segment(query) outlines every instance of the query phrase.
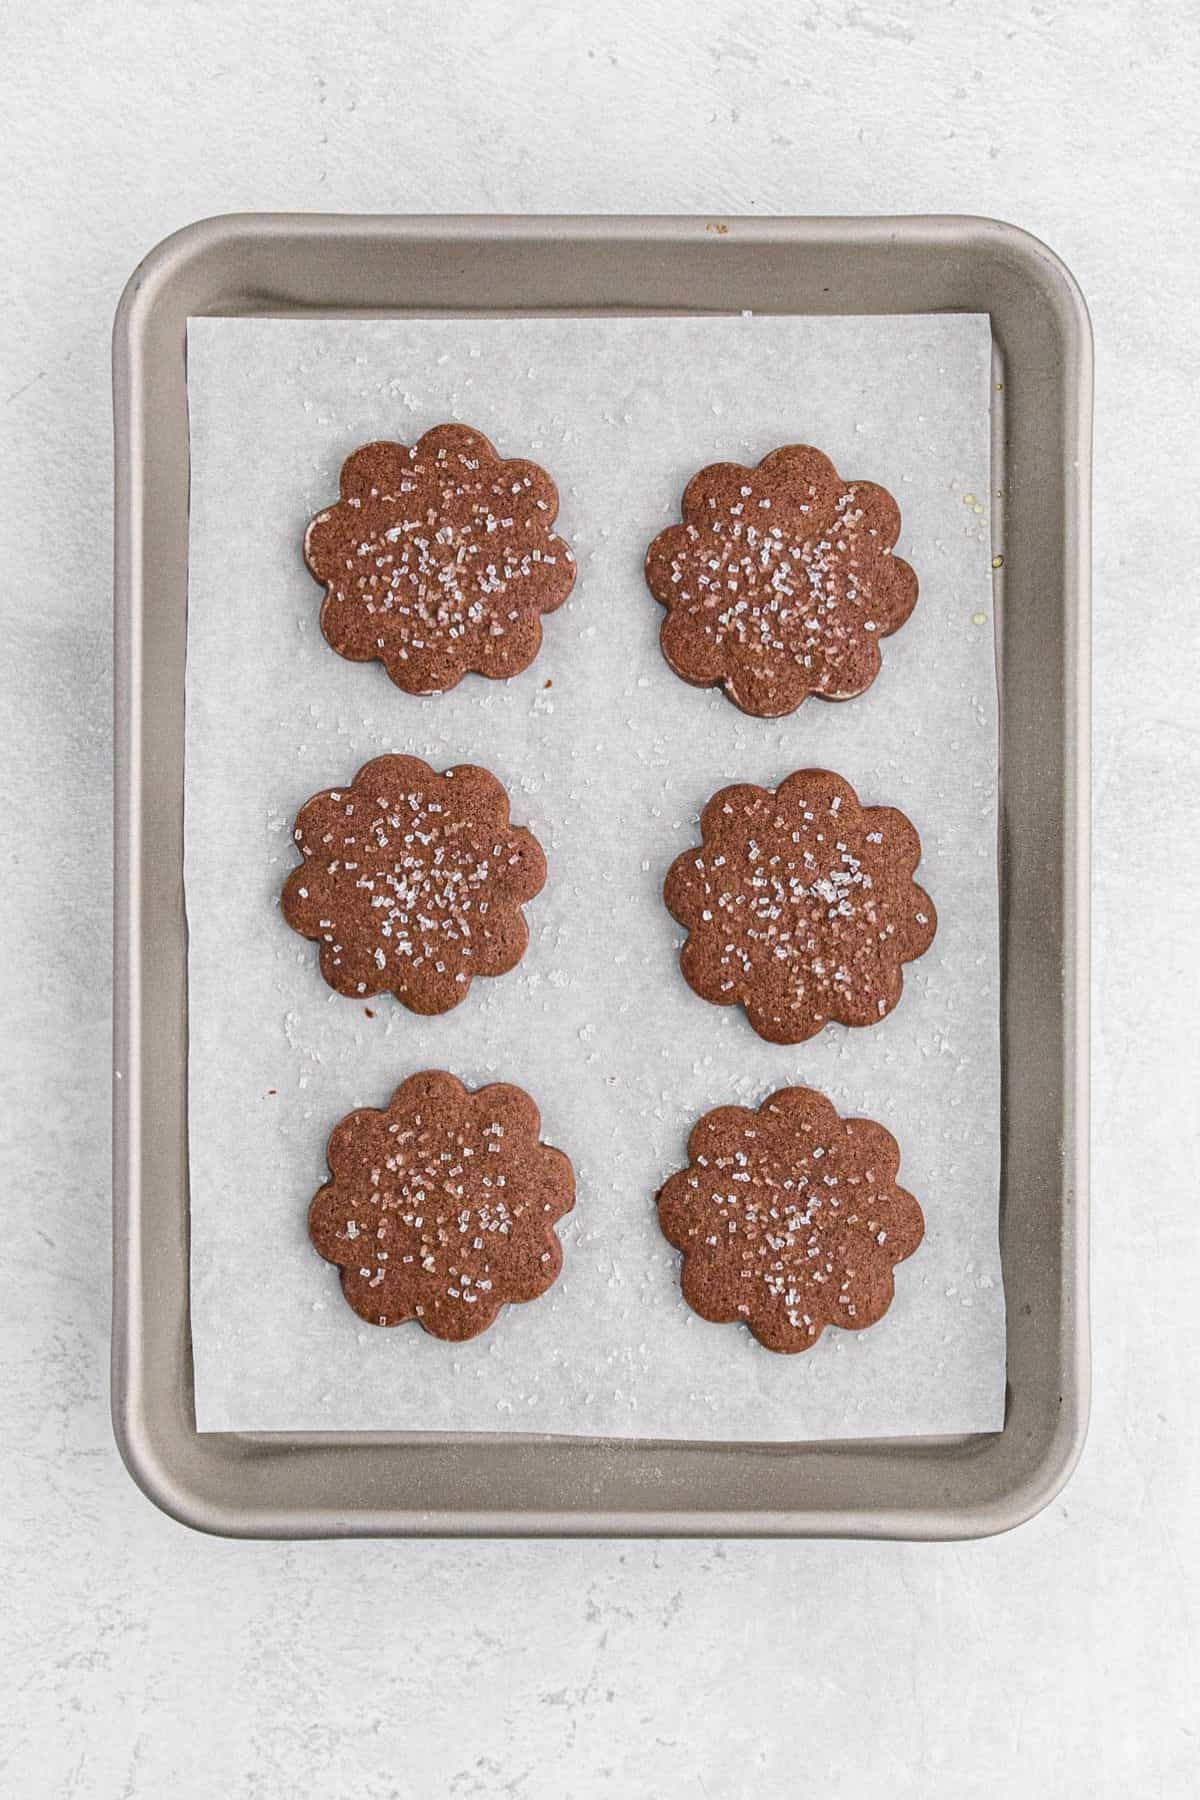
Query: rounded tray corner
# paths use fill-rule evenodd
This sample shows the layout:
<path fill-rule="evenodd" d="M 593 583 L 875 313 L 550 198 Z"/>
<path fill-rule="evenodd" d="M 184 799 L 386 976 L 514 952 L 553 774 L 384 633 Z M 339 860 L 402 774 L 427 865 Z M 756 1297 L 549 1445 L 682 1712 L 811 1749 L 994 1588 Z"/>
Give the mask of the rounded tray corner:
<path fill-rule="evenodd" d="M 1086 1444 L 1090 1411 L 1090 1380 L 1086 1366 L 1080 1370 L 1077 1390 L 1063 1395 L 1057 1417 L 1040 1442 L 1028 1441 L 1014 1454 L 1009 1431 L 999 1435 L 984 1456 L 995 1460 L 997 1479 L 994 1492 L 960 1512 L 955 1537 L 972 1540 L 1000 1536 L 1027 1523 L 1049 1507 L 1064 1490 L 1076 1470 Z"/>
<path fill-rule="evenodd" d="M 207 216 L 183 225 L 159 241 L 139 261 L 126 281 L 114 312 L 113 343 L 117 348 L 133 341 L 170 287 L 192 276 L 213 257 L 240 241 L 252 242 L 260 232 L 266 215 L 243 212 Z"/>
<path fill-rule="evenodd" d="M 198 1480 L 206 1460 L 204 1436 L 192 1431 L 176 1431 L 169 1422 L 152 1423 L 153 1415 L 146 1407 L 135 1407 L 114 1388 L 111 1417 L 117 1449 L 128 1474 L 147 1500 L 175 1523 L 208 1536 L 239 1537 L 255 1534 L 239 1512 L 220 1505 Z"/>
<path fill-rule="evenodd" d="M 1060 253 L 1027 228 L 985 215 L 963 215 L 957 220 L 977 254 L 1006 266 L 1043 304 L 1047 305 L 1090 362 L 1093 344 L 1093 329 L 1089 310 L 1080 282 Z"/>

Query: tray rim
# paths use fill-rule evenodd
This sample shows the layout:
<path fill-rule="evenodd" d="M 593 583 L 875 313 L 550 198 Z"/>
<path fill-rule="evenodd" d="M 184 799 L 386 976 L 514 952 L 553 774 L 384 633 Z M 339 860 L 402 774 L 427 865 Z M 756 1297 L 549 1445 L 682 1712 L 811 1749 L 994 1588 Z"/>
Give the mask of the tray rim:
<path fill-rule="evenodd" d="M 241 213 L 200 220 L 168 236 L 137 266 L 121 298 L 114 324 L 116 727 L 115 794 L 114 1220 L 112 1409 L 117 1445 L 134 1480 L 164 1512 L 198 1529 L 233 1536 L 408 1535 L 451 1536 L 809 1536 L 963 1538 L 1009 1529 L 1045 1507 L 1065 1485 L 1081 1453 L 1087 1425 L 1090 1373 L 1087 1314 L 1088 792 L 1091 402 L 1091 328 L 1083 298 L 1070 272 L 1042 242 L 1014 226 L 965 214 L 826 218 L 584 215 L 374 215 Z M 137 1162 L 141 1117 L 139 807 L 144 745 L 133 705 L 145 696 L 139 625 L 146 589 L 143 433 L 154 395 L 146 348 L 170 306 L 170 288 L 241 246 L 347 243 L 398 249 L 419 244 L 490 246 L 542 244 L 549 240 L 618 247 L 730 245 L 885 252 L 891 247 L 988 258 L 1047 308 L 1078 381 L 1059 386 L 1065 448 L 1062 598 L 1066 681 L 1063 694 L 1063 992 L 1063 1232 L 1067 1272 L 1058 1334 L 1059 1412 L 1034 1459 L 978 1503 L 788 1507 L 604 1506 L 605 1456 L 672 1462 L 692 1450 L 741 1452 L 745 1459 L 833 1455 L 850 1464 L 885 1452 L 919 1462 L 994 1454 L 1012 1430 L 967 1439 L 844 1440 L 836 1444 L 724 1445 L 477 1435 L 470 1438 L 378 1433 L 200 1434 L 183 1416 L 154 1421 L 147 1412 L 142 1334 L 148 1286 L 138 1252 L 144 1200 Z M 584 1446 L 597 1471 L 594 1505 L 513 1508 L 282 1503 L 237 1504 L 197 1480 L 197 1458 L 227 1477 L 256 1457 L 272 1470 L 280 1455 L 318 1445 L 352 1450 L 376 1444 L 416 1459 L 430 1443 L 506 1455 L 536 1446 Z M 215 289 L 200 312 L 273 311 L 273 307 L 233 305 Z M 404 310 L 338 306 L 281 308 L 302 315 Z M 929 310 L 870 306 L 859 312 Z"/>

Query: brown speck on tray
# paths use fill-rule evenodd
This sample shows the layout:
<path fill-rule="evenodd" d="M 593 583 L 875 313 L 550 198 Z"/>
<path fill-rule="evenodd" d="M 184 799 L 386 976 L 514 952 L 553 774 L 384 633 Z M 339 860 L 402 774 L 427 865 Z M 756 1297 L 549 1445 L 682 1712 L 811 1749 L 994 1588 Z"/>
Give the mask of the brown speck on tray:
<path fill-rule="evenodd" d="M 277 1095 L 277 1089 L 271 1088 L 266 1091 L 266 1097 L 271 1097 Z"/>
<path fill-rule="evenodd" d="M 552 687 L 553 683 L 551 678 L 547 678 L 543 684 L 544 689 L 548 689 Z"/>
<path fill-rule="evenodd" d="M 376 1016 L 374 1010 L 369 1007 L 364 1007 L 364 1012 L 367 1017 L 372 1019 Z"/>

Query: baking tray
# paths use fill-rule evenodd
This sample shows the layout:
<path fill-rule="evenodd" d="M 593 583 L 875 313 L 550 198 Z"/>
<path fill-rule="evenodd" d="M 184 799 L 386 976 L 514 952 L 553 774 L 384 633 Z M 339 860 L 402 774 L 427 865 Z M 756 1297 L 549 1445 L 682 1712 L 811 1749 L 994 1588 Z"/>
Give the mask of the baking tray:
<path fill-rule="evenodd" d="M 135 270 L 118 307 L 114 333 L 116 722 L 113 1419 L 131 1475 L 162 1509 L 194 1527 L 236 1536 L 510 1535 L 970 1537 L 1010 1528 L 1046 1505 L 1066 1481 L 1082 1446 L 1088 1410 L 1087 1268 L 1088 688 L 1091 329 L 1073 278 L 1043 244 L 1009 225 L 967 217 L 812 219 L 238 215 L 196 223 L 167 239 Z M 998 1434 L 768 1445 L 467 1434 L 196 1432 L 190 1343 L 187 1081 L 187 936 L 183 884 L 184 719 L 189 481 L 185 322 L 193 315 L 343 316 L 741 312 L 821 314 L 972 311 L 990 314 L 996 358 L 992 485 L 1001 704 L 1000 789 L 1002 1142 L 1000 1228 L 1008 1343 L 1006 1422 Z"/>

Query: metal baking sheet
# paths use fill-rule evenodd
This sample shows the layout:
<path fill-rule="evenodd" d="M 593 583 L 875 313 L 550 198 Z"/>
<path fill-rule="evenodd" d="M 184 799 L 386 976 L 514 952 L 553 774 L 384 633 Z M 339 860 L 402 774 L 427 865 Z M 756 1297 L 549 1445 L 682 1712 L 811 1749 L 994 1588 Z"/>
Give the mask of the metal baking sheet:
<path fill-rule="evenodd" d="M 114 1420 L 132 1473 L 165 1509 L 201 1528 L 256 1535 L 479 1533 L 970 1535 L 1011 1526 L 1051 1498 L 1071 1468 L 1086 1425 L 1085 1084 L 1086 919 L 1086 618 L 1090 331 L 1072 280 L 1044 247 L 1011 228 L 977 220 L 250 219 L 212 220 L 168 239 L 132 278 L 115 332 L 118 644 L 116 1182 Z M 1003 1114 L 1001 1244 L 1007 1301 L 1008 1401 L 1003 1431 L 983 1437 L 758 1445 L 447 1434 L 199 1434 L 195 1427 L 188 1327 L 185 923 L 182 898 L 183 676 L 186 619 L 188 455 L 184 333 L 189 315 L 733 312 L 772 313 L 987 312 L 999 373 L 992 465 L 1000 616 Z"/>

